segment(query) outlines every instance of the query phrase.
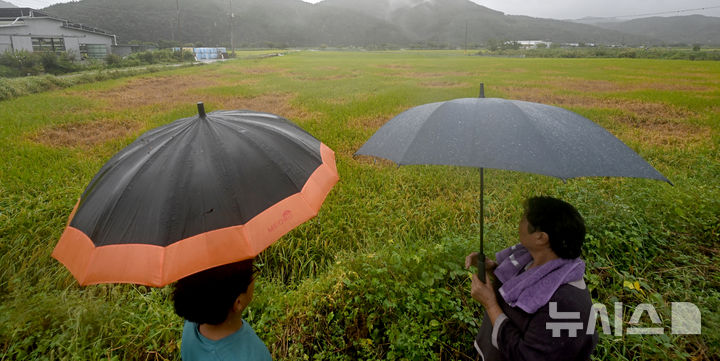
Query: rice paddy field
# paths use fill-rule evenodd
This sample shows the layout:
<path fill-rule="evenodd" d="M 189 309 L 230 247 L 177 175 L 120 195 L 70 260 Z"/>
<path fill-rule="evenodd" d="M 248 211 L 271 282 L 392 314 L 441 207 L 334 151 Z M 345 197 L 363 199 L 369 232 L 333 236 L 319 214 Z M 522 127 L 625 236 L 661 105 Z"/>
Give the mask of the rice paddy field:
<path fill-rule="evenodd" d="M 459 52 L 324 52 L 302 51 L 265 59 L 242 59 L 87 84 L 0 101 L 0 359 L 178 360 L 183 321 L 174 314 L 169 287 L 158 289 L 132 285 L 78 286 L 71 274 L 50 255 L 78 198 L 100 166 L 144 131 L 196 113 L 195 102 L 204 101 L 207 110 L 248 109 L 276 113 L 296 123 L 335 150 L 341 180 L 329 195 L 318 216 L 289 233 L 259 256 L 260 271 L 254 301 L 244 315 L 278 360 L 474 360 L 472 341 L 482 316 L 481 306 L 470 298 L 470 273 L 463 268 L 464 256 L 479 248 L 479 172 L 475 169 L 435 166 L 396 166 L 389 162 L 352 155 L 381 125 L 404 110 L 420 104 L 478 95 L 479 84 L 484 82 L 486 96 L 542 102 L 572 110 L 595 121 L 617 136 L 675 184 L 640 179 L 588 178 L 561 181 L 554 178 L 500 170 L 485 171 L 485 245 L 489 254 L 516 243 L 522 199 L 535 195 L 552 195 L 574 203 L 586 220 L 588 232 L 583 256 L 587 263 L 586 277 L 594 302 L 606 305 L 612 316 L 615 303 L 623 303 L 623 331 L 632 326 L 663 327 L 662 335 L 601 334 L 595 360 L 716 360 L 720 358 L 720 268 L 717 258 L 720 247 L 720 62 L 624 59 L 527 59 L 466 56 Z M 701 335 L 672 335 L 672 302 L 695 303 L 702 316 Z M 651 304 L 661 318 L 658 325 L 645 313 L 638 324 L 629 324 L 634 310 L 642 303 Z"/>

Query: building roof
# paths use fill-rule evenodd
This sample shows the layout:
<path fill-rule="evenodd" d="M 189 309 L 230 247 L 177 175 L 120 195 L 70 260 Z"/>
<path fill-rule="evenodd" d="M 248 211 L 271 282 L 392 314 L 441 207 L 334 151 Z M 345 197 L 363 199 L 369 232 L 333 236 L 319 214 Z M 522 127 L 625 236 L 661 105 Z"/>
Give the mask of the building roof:
<path fill-rule="evenodd" d="M 69 20 L 58 18 L 48 14 L 48 13 L 30 8 L 0 8 L 0 23 L 11 21 L 20 20 L 31 18 L 47 18 L 63 22 L 63 27 L 65 28 L 78 30 L 103 35 L 114 37 L 114 34 L 108 31 L 92 27 L 77 23 L 70 22 Z"/>
<path fill-rule="evenodd" d="M 0 18 L 8 18 L 29 17 L 50 17 L 47 13 L 29 8 L 0 8 Z"/>

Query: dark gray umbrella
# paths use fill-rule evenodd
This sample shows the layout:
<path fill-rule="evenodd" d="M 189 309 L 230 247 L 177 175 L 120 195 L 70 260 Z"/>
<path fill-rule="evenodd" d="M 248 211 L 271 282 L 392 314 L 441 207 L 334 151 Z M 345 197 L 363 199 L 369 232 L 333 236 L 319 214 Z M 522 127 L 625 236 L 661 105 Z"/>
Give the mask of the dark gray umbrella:
<path fill-rule="evenodd" d="M 636 153 L 605 129 L 584 117 L 562 108 L 531 102 L 493 98 L 464 98 L 416 106 L 398 115 L 381 127 L 355 154 L 374 156 L 391 160 L 399 165 L 421 164 L 470 166 L 480 168 L 481 180 L 481 260 L 484 260 L 483 246 L 483 168 L 505 169 L 547 175 L 563 179 L 592 176 L 649 178 L 670 182 Z M 478 270 L 485 271 L 481 264 Z"/>

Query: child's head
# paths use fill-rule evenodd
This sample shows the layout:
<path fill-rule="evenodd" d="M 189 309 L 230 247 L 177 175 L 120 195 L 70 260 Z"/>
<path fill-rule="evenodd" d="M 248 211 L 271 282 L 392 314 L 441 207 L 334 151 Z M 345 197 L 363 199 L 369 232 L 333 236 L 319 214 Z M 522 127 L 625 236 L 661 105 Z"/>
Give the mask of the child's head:
<path fill-rule="evenodd" d="M 242 311 L 247 305 L 252 297 L 253 287 L 253 259 L 242 261 L 216 267 L 188 276 L 177 281 L 172 296 L 176 313 L 180 316 L 192 322 L 199 324 L 219 325 L 226 320 L 231 311 Z"/>
<path fill-rule="evenodd" d="M 580 256 L 586 232 L 583 218 L 575 208 L 570 204 L 559 199 L 546 196 L 528 198 L 524 204 L 524 214 L 528 222 L 528 232 L 544 232 L 548 235 L 550 248 L 559 257 L 567 259 L 572 259 Z"/>

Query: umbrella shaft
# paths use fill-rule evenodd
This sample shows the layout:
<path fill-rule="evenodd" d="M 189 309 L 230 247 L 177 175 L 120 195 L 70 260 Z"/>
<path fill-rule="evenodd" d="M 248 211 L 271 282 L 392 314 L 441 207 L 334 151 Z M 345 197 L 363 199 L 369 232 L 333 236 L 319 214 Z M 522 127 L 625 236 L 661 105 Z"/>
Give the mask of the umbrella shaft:
<path fill-rule="evenodd" d="M 481 185 L 480 204 L 480 245 L 481 253 L 484 253 L 484 169 L 480 167 L 480 181 Z"/>
<path fill-rule="evenodd" d="M 478 269 L 478 277 L 483 283 L 486 280 L 485 269 L 484 238 L 484 169 L 480 167 L 480 181 L 481 185 L 480 204 L 480 251 L 478 257 L 477 265 Z"/>

